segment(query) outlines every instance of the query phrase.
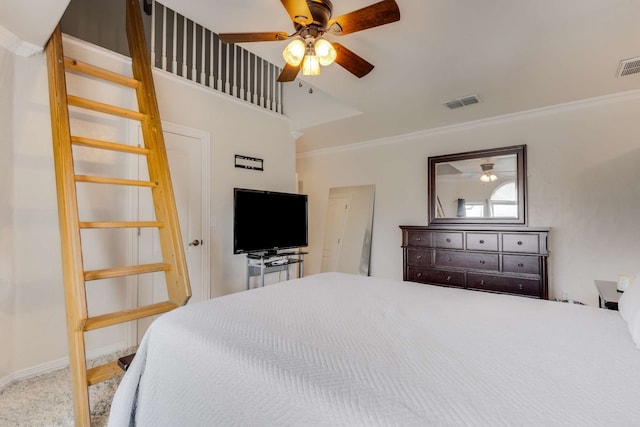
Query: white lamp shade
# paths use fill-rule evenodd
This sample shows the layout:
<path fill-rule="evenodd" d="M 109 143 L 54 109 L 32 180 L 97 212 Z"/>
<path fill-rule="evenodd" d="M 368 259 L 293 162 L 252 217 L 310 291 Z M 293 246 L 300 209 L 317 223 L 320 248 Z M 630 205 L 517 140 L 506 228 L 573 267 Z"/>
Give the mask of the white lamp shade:
<path fill-rule="evenodd" d="M 298 66 L 302 62 L 305 55 L 305 45 L 303 41 L 299 39 L 295 39 L 287 45 L 283 52 L 283 58 L 289 65 L 294 66 Z"/>
<path fill-rule="evenodd" d="M 335 49 L 330 42 L 324 39 L 320 39 L 315 42 L 315 51 L 319 61 L 320 65 L 327 66 L 333 63 L 336 59 L 337 53 Z"/>

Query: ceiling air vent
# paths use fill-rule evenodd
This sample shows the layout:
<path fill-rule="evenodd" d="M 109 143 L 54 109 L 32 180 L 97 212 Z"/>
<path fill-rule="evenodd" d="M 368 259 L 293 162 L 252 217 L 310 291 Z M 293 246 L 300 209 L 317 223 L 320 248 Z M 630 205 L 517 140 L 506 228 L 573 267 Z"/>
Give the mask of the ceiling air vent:
<path fill-rule="evenodd" d="M 450 109 L 454 109 L 470 105 L 479 103 L 479 99 L 476 95 L 472 95 L 464 97 L 445 102 L 444 105 Z"/>
<path fill-rule="evenodd" d="M 621 61 L 618 68 L 617 77 L 621 77 L 629 75 L 634 74 L 640 73 L 640 57 L 631 58 L 627 59 Z"/>

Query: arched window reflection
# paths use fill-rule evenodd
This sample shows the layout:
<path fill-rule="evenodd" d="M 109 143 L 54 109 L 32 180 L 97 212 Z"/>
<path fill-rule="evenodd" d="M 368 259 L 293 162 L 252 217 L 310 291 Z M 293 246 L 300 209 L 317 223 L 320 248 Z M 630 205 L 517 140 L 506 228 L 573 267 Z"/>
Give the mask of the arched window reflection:
<path fill-rule="evenodd" d="M 517 217 L 518 213 L 517 194 L 517 189 L 515 181 L 509 181 L 497 187 L 493 192 L 489 200 L 489 204 L 491 211 L 493 217 Z"/>

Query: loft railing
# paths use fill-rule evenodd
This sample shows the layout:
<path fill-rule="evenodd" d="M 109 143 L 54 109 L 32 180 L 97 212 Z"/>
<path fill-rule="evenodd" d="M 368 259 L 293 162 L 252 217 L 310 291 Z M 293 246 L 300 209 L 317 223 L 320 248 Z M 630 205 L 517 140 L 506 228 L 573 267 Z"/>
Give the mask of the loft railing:
<path fill-rule="evenodd" d="M 235 44 L 222 44 L 217 34 L 153 0 L 152 5 L 151 36 L 151 63 L 158 68 L 223 93 L 283 115 L 282 84 L 276 80 L 282 69 Z"/>

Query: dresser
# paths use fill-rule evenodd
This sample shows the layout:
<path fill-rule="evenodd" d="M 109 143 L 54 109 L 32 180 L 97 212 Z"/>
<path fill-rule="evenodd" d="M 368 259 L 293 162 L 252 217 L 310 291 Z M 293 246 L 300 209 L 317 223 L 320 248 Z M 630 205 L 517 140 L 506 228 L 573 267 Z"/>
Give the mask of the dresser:
<path fill-rule="evenodd" d="M 403 263 L 403 280 L 409 281 L 531 297 L 544 299 L 548 299 L 547 262 L 548 255 L 547 242 L 549 229 L 535 227 L 450 228 L 439 226 L 400 226 L 402 233 Z"/>

